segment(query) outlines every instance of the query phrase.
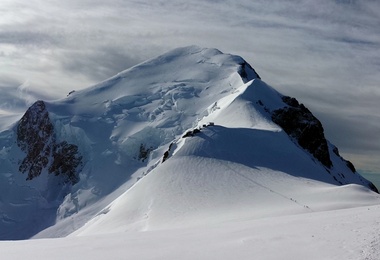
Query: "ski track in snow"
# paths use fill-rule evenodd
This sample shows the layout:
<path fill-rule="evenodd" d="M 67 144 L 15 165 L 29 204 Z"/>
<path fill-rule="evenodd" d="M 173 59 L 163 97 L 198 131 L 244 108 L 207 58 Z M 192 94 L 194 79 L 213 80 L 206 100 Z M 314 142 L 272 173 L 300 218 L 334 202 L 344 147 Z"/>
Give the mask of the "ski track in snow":
<path fill-rule="evenodd" d="M 375 220 L 370 225 L 372 229 L 371 235 L 369 238 L 365 238 L 366 234 L 361 234 L 364 238 L 362 238 L 366 241 L 366 245 L 364 246 L 362 251 L 363 259 L 368 260 L 376 260 L 380 259 L 380 220 Z"/>

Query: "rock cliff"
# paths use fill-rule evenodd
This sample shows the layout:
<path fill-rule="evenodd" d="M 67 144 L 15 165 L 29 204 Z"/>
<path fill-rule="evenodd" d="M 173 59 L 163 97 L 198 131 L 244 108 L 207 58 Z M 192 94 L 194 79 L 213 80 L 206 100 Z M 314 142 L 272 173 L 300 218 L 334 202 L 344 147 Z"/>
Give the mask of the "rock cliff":
<path fill-rule="evenodd" d="M 329 169 L 332 165 L 326 139 L 324 135 L 324 130 L 321 123 L 304 105 L 299 103 L 295 98 L 284 96 L 282 99 L 288 106 L 283 107 L 272 112 L 272 120 L 277 124 L 295 141 L 304 149 L 311 153 L 315 158 Z"/>
<path fill-rule="evenodd" d="M 74 184 L 78 181 L 78 171 L 82 164 L 82 157 L 79 153 L 77 145 L 67 143 L 67 141 L 57 142 L 54 127 L 49 117 L 49 114 L 43 101 L 37 101 L 29 108 L 19 122 L 17 129 L 17 145 L 26 155 L 24 159 L 20 162 L 19 171 L 23 173 L 27 173 L 27 180 L 31 180 L 40 175 L 45 169 L 49 174 L 53 173 L 58 176 L 59 175 L 64 176 L 65 181 Z"/>

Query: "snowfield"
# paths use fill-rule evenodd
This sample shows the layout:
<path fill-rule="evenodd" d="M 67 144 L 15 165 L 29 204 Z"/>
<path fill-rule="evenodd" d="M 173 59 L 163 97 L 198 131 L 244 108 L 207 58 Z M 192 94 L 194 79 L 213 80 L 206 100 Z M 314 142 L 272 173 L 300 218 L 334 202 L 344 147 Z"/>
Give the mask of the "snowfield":
<path fill-rule="evenodd" d="M 2 253 L 2 259 L 134 259 L 256 259 L 300 259 L 331 259 L 374 260 L 379 259 L 380 235 L 379 206 L 371 206 L 346 209 L 277 217 L 270 217 L 259 219 L 242 219 L 192 228 L 147 231 L 143 232 L 133 231 L 87 236 L 73 236 L 64 238 L 17 241 L 6 241 L 0 242 L 0 249 Z"/>
<path fill-rule="evenodd" d="M 26 154 L 18 148 L 17 116 L 0 117 L 0 236 L 2 240 L 25 239 L 21 241 L 1 241 L 1 259 L 102 259 L 106 258 L 119 259 L 380 259 L 380 196 L 366 179 L 356 172 L 353 166 L 342 158 L 334 145 L 326 140 L 326 147 L 319 147 L 316 152 L 328 154 L 331 165 L 325 164 L 292 135 L 283 130 L 272 118 L 276 111 L 302 111 L 304 117 L 284 119 L 316 126 L 318 121 L 307 121 L 311 113 L 296 101 L 284 96 L 261 80 L 255 70 L 240 57 L 222 53 L 217 50 L 192 46 L 177 49 L 127 70 L 99 84 L 84 90 L 70 93 L 66 99 L 44 103 L 52 125 L 56 142 L 64 142 L 77 146 L 82 162 L 76 183 L 63 182 L 64 175 L 56 176 L 43 169 L 40 175 L 31 180 L 19 172 L 18 164 Z M 293 132 L 301 134 L 307 130 L 301 128 Z"/>

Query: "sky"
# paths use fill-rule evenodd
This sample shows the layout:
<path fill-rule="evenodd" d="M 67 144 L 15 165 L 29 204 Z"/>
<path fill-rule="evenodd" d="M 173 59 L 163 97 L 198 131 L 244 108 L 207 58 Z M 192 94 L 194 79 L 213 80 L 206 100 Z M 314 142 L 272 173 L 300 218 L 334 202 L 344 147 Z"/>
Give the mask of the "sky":
<path fill-rule="evenodd" d="M 254 67 L 264 81 L 285 95 L 293 96 L 306 105 L 323 124 L 327 138 L 339 148 L 341 155 L 353 162 L 357 169 L 363 172 L 380 173 L 380 67 L 380 0 L 275 0 L 271 1 L 263 0 L 158 0 L 154 1 L 142 0 L 68 0 L 64 1 L 54 0 L 0 0 L 0 118 L 23 112 L 37 99 L 52 100 L 65 97 L 70 91 L 86 88 L 136 64 L 159 55 L 174 48 L 190 45 L 217 48 L 224 52 L 240 55 Z"/>

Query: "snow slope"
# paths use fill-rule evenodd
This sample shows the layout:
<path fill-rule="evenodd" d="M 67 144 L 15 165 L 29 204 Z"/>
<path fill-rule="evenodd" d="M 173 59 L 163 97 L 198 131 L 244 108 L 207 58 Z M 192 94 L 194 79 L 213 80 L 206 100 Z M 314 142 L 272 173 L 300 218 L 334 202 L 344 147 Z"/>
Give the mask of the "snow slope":
<path fill-rule="evenodd" d="M 17 145 L 17 123 L 3 131 L 0 136 L 0 187 L 0 239 L 20 239 L 34 237 L 92 236 L 102 234 L 145 231 L 195 228 L 238 221 L 309 213 L 379 204 L 379 195 L 369 190 L 371 184 L 350 168 L 346 161 L 341 158 L 332 144 L 328 143 L 328 151 L 333 166 L 326 166 L 300 145 L 272 120 L 273 111 L 289 106 L 282 95 L 262 81 L 254 70 L 240 57 L 222 53 L 217 50 L 192 46 L 177 49 L 127 70 L 97 85 L 84 90 L 70 93 L 67 98 L 52 102 L 44 102 L 53 126 L 55 142 L 66 142 L 77 146 L 83 162 L 76 184 L 64 182 L 44 169 L 39 177 L 29 180 L 18 171 L 18 163 L 25 155 Z"/>
<path fill-rule="evenodd" d="M 353 208 L 342 210 L 327 211 L 297 215 L 292 215 L 259 219 L 237 219 L 233 221 L 191 228 L 138 232 L 134 231 L 88 236 L 74 236 L 56 239 L 43 239 L 19 241 L 0 241 L 0 247 L 2 259 L 29 259 L 33 260 L 42 259 L 160 259 L 264 259 L 272 260 L 283 259 L 302 260 L 300 259 L 323 260 L 327 259 L 376 260 L 380 258 L 380 223 L 378 218 L 380 210 L 378 206 Z"/>
<path fill-rule="evenodd" d="M 83 227 L 73 234 L 78 235 L 88 235 L 125 232 L 133 230 L 157 230 L 209 225 L 243 219 L 248 219 L 307 213 L 376 204 L 380 202 L 379 195 L 362 186 L 355 184 L 339 186 L 326 183 L 334 179 L 321 167 L 312 160 L 310 156 L 293 144 L 282 132 L 257 129 L 235 128 L 227 128 L 223 126 L 209 126 L 193 137 L 185 138 L 171 157 L 151 172 Z M 297 163 L 288 163 L 297 158 Z M 318 181 L 322 179 L 326 182 Z"/>

